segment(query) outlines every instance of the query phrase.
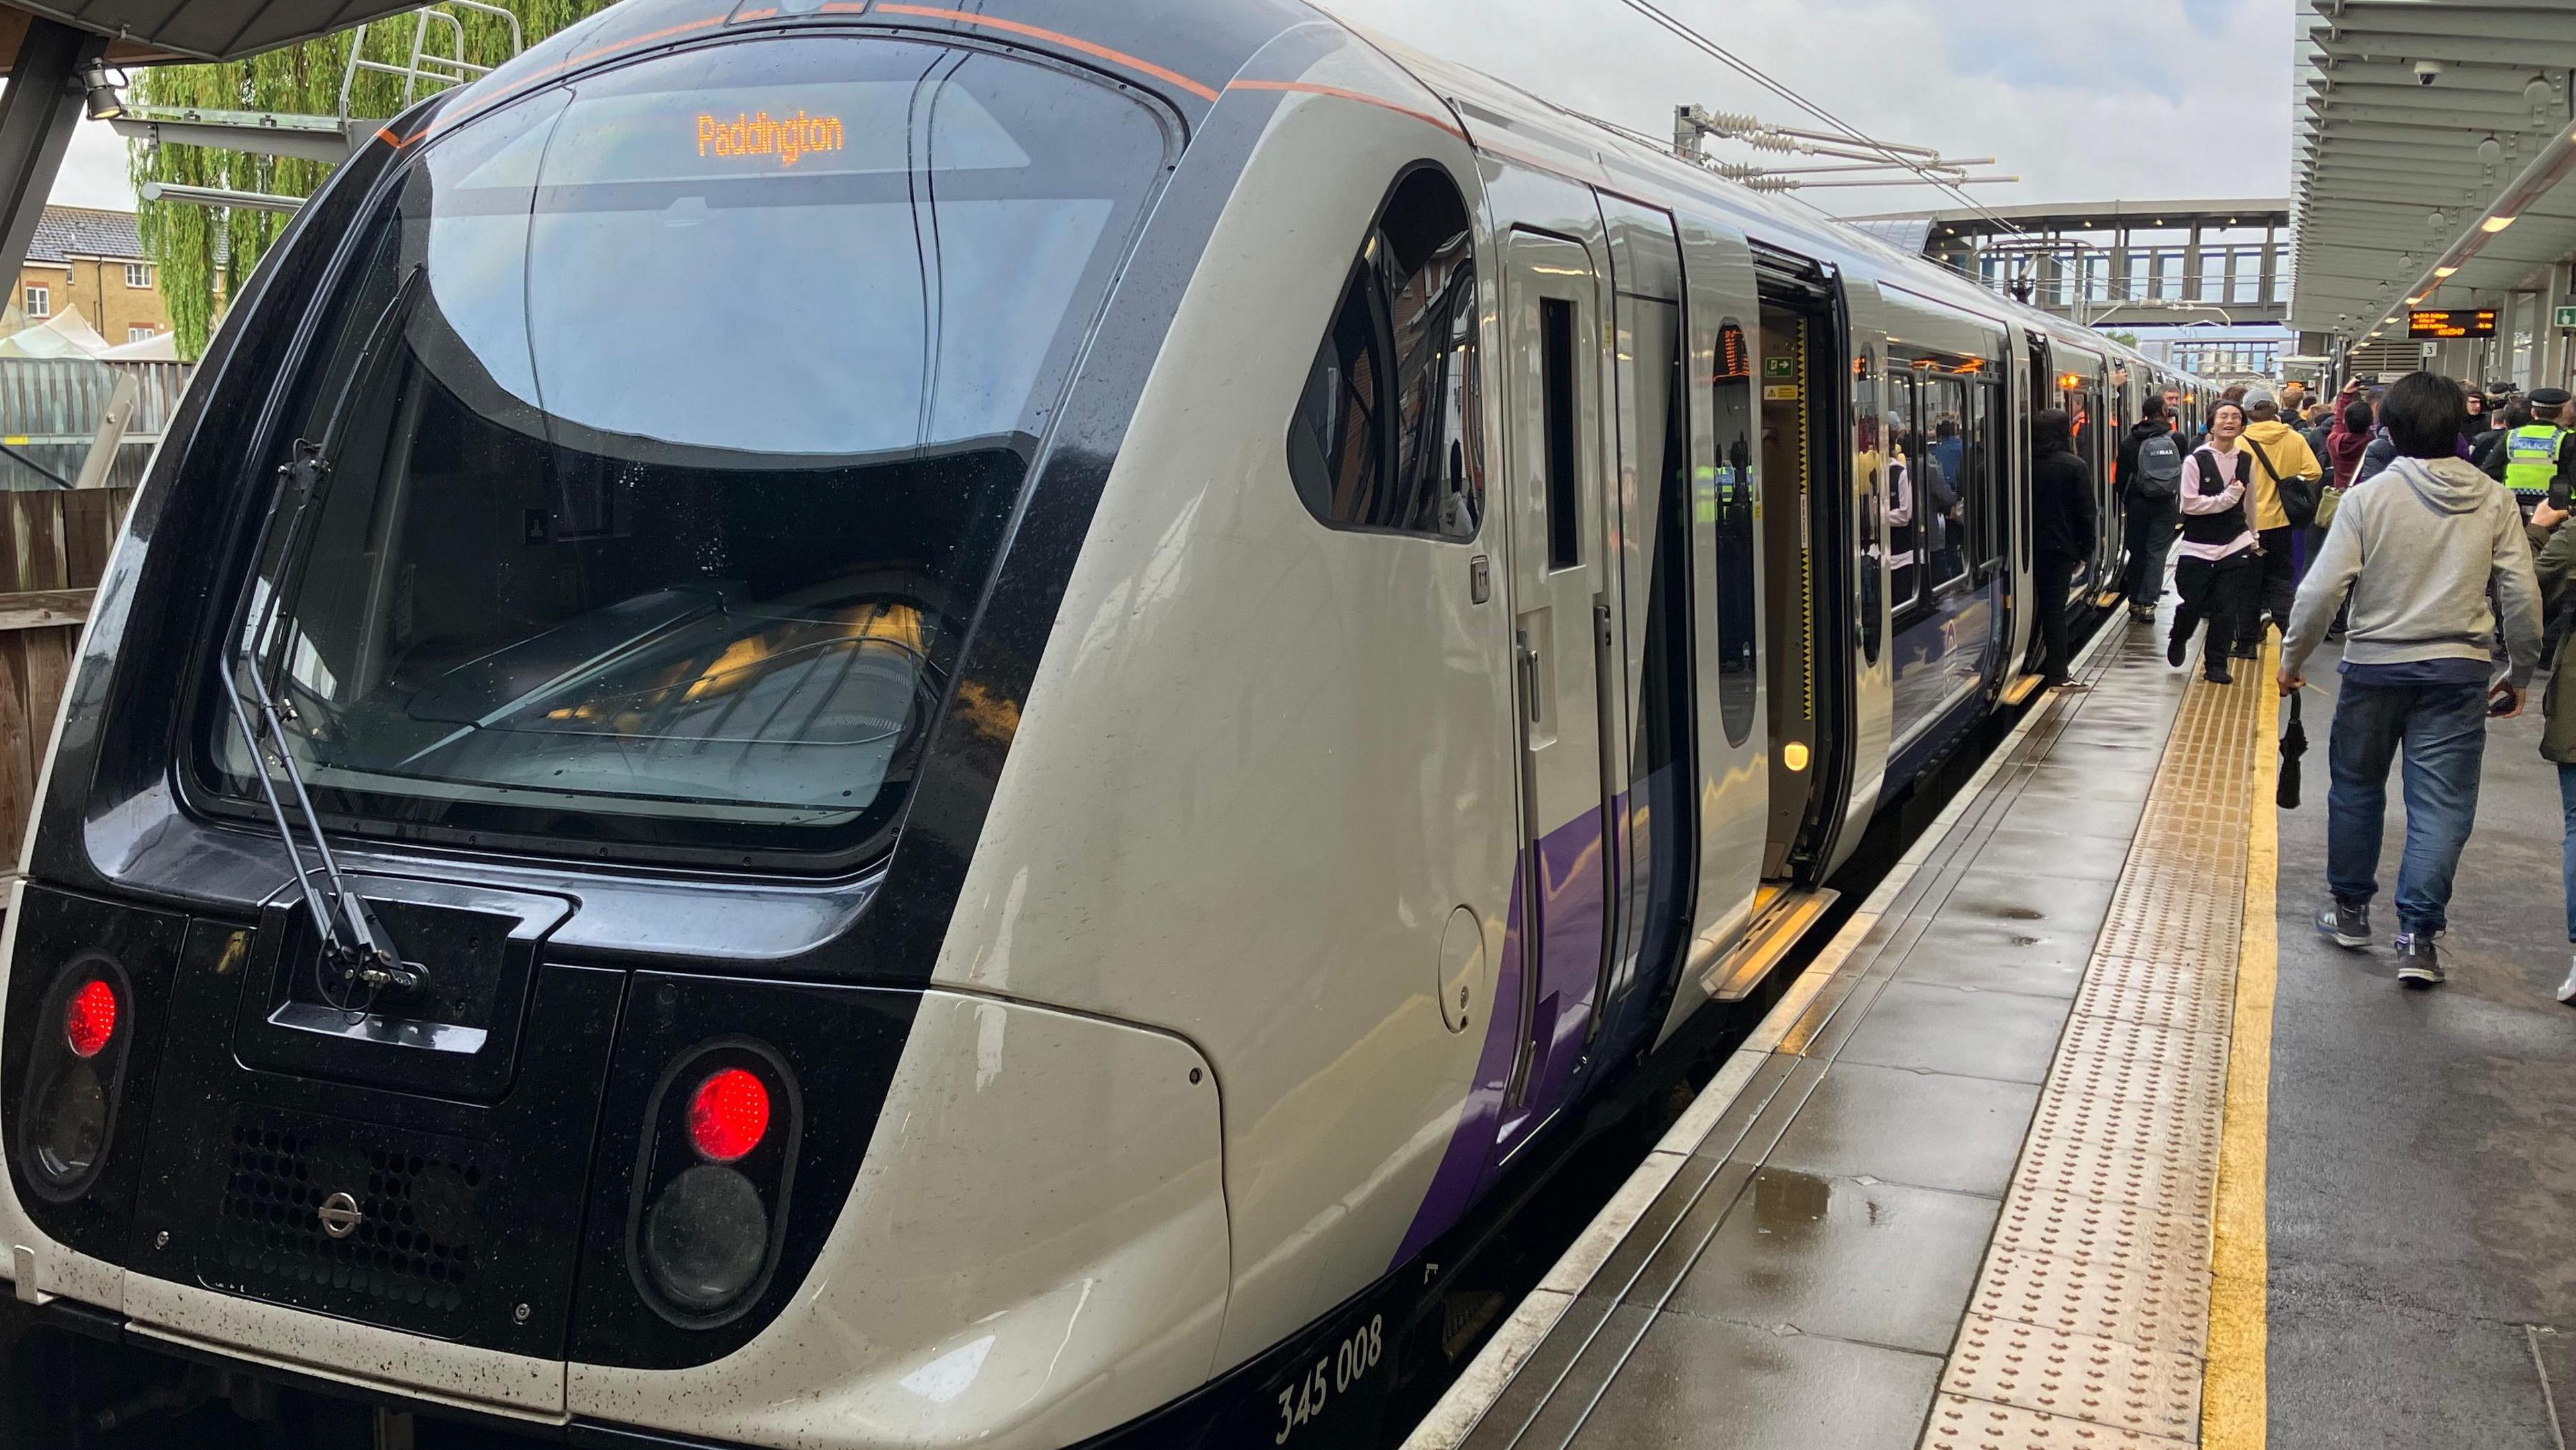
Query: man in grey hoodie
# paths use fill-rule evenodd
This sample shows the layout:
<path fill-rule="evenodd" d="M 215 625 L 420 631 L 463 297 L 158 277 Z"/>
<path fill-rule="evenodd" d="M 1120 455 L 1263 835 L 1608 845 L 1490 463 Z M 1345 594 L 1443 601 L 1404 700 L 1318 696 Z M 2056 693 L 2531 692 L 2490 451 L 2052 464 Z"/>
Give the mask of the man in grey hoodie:
<path fill-rule="evenodd" d="M 2297 597 L 2281 658 L 2279 687 L 2285 696 L 2304 687 L 2303 669 L 2350 588 L 2351 612 L 2330 749 L 2328 884 L 2333 897 L 2315 917 L 2318 931 L 2345 948 L 2365 948 L 2383 835 L 2388 771 L 2403 744 L 2408 829 L 2397 889 L 2399 978 L 2405 985 L 2428 988 L 2445 980 L 2434 943 L 2445 927 L 2456 867 L 2476 819 L 2487 716 L 2518 714 L 2540 650 L 2543 621 L 2533 561 L 2513 494 L 2455 455 L 2466 407 L 2457 386 L 2437 375 L 2418 371 L 2388 388 L 2381 419 L 2399 455 L 2387 470 L 2347 492 Z M 2498 621 L 2488 601 L 2491 582 L 2510 658 L 2504 681 L 2494 682 L 2493 647 Z"/>

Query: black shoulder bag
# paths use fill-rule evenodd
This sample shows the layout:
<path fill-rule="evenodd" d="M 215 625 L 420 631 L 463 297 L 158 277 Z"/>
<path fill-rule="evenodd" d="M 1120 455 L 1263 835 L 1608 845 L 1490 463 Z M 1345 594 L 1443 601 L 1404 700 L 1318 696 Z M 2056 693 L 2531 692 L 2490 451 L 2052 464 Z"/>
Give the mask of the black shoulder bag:
<path fill-rule="evenodd" d="M 2261 447 L 2246 438 L 2245 444 L 2265 472 L 2274 482 L 2285 513 L 2292 525 L 2303 528 L 2312 525 L 2321 501 L 2320 481 L 2300 477 L 2292 478 L 2280 476 Z"/>

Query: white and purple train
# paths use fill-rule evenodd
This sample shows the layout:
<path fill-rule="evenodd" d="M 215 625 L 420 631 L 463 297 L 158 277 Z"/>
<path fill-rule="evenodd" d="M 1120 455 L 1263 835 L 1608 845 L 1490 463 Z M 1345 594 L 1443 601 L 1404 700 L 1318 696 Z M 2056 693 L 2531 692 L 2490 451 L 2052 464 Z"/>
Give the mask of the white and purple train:
<path fill-rule="evenodd" d="M 2037 590 L 2097 600 L 2121 563 L 2109 444 L 2164 373 L 2110 341 L 1289 0 L 628 1 L 394 122 L 339 172 L 240 296 L 161 450 L 98 599 L 9 913 L 0 1071 L 0 1270 L 63 1364 L 1 1416 L 34 1444 L 155 1366 L 190 1364 L 256 1410 L 261 1384 L 608 1446 L 1021 1447 L 1351 1444 L 1377 1426 L 1399 1378 L 1464 1351 L 1485 1319 L 1438 1300 L 1481 1200 L 1776 956 L 1872 820 L 2024 680 Z M 2072 579 L 2031 577 L 2029 419 L 2063 405 L 2104 486 L 2100 548 Z"/>

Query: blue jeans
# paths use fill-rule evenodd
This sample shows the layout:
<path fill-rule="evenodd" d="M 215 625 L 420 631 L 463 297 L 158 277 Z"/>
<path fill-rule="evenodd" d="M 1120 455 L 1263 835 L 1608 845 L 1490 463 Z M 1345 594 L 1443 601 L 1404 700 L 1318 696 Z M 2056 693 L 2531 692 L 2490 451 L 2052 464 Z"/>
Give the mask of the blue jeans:
<path fill-rule="evenodd" d="M 2576 765 L 2560 764 L 2558 770 L 2565 820 L 2563 855 L 2564 884 L 2567 901 L 2569 937 L 2571 943 L 2576 943 Z"/>
<path fill-rule="evenodd" d="M 2403 744 L 2407 830 L 2397 889 L 2400 930 L 2422 934 L 2445 930 L 2457 865 L 2476 818 L 2486 731 L 2487 691 L 2483 685 L 2375 686 L 2343 682 L 2332 728 L 2328 814 L 2328 883 L 2337 900 L 2366 904 L 2376 895 L 2389 770 Z"/>

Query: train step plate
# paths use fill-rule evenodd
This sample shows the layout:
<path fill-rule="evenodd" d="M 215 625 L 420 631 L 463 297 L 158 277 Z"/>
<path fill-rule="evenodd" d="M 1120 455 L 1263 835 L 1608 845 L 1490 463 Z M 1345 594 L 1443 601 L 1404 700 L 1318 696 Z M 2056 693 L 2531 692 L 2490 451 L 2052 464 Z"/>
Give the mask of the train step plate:
<path fill-rule="evenodd" d="M 1739 943 L 1708 970 L 1701 982 L 1716 1001 L 1737 1001 L 1747 997 L 1789 953 L 1840 896 L 1832 888 L 1786 892 L 1777 897 Z"/>

